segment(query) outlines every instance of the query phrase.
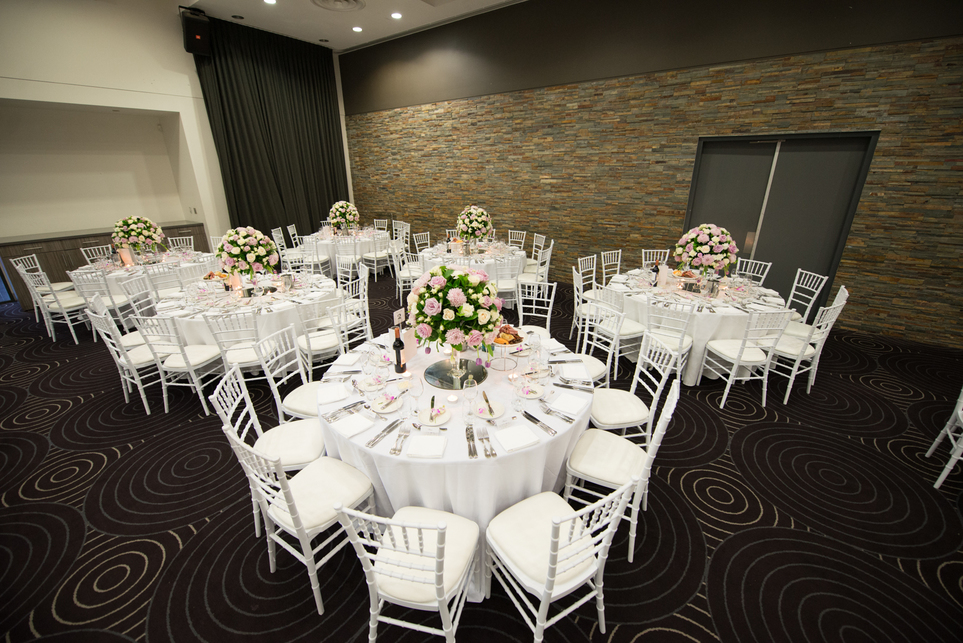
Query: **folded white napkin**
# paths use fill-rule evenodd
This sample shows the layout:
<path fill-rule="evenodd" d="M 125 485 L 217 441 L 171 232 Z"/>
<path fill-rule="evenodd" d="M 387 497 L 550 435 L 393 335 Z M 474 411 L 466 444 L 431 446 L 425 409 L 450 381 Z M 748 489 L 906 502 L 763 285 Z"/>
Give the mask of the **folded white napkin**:
<path fill-rule="evenodd" d="M 410 438 L 407 449 L 407 456 L 415 458 L 440 458 L 444 455 L 447 444 L 447 436 L 437 435 L 415 435 Z"/>
<path fill-rule="evenodd" d="M 582 411 L 588 402 L 588 400 L 582 397 L 567 393 L 560 396 L 550 404 L 553 409 L 574 417 Z"/>
<path fill-rule="evenodd" d="M 609 288 L 613 290 L 620 291 L 626 291 L 630 289 L 624 284 L 622 283 L 614 283 L 614 282 L 609 284 Z"/>
<path fill-rule="evenodd" d="M 360 355 L 356 353 L 348 353 L 338 357 L 333 363 L 333 365 L 338 366 L 350 366 L 355 364 L 360 359 Z"/>
<path fill-rule="evenodd" d="M 559 372 L 562 377 L 573 379 L 589 379 L 589 374 L 583 363 L 573 363 L 571 364 L 560 364 Z"/>
<path fill-rule="evenodd" d="M 777 290 L 761 287 L 757 287 L 756 290 L 760 293 L 764 295 L 771 296 L 780 296 Z"/>
<path fill-rule="evenodd" d="M 542 339 L 542 346 L 547 349 L 551 351 L 561 349 L 566 347 L 563 344 L 557 340 L 553 338 L 547 339 Z"/>
<path fill-rule="evenodd" d="M 317 401 L 319 405 L 325 405 L 333 403 L 343 399 L 348 396 L 345 387 L 341 384 L 330 384 L 328 385 L 319 386 L 317 390 Z"/>
<path fill-rule="evenodd" d="M 373 425 L 373 421 L 363 415 L 356 413 L 349 413 L 348 415 L 338 420 L 331 425 L 334 428 L 340 433 L 346 437 L 352 437 L 368 429 Z"/>
<path fill-rule="evenodd" d="M 619 283 L 627 281 L 628 276 L 620 274 L 616 274 L 618 275 L 613 275 L 610 281 L 610 283 Z"/>
<path fill-rule="evenodd" d="M 513 451 L 528 447 L 539 442 L 539 438 L 525 425 L 517 424 L 495 432 L 495 436 L 499 443 L 508 451 Z"/>

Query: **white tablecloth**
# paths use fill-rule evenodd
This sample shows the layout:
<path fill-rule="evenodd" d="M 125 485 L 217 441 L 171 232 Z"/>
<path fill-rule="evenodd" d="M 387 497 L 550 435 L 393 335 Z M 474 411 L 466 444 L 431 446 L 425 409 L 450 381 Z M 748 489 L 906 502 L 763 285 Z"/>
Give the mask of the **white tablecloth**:
<path fill-rule="evenodd" d="M 468 258 L 467 267 L 483 270 L 488 274 L 491 279 L 495 278 L 496 263 L 505 261 L 514 260 L 515 264 L 512 278 L 517 278 L 519 272 L 524 269 L 526 256 L 524 250 L 515 250 L 513 254 L 499 256 L 484 254 L 474 255 Z M 445 252 L 440 252 L 434 248 L 430 248 L 420 253 L 424 270 L 427 271 L 435 267 L 443 265 L 461 265 L 466 258 L 461 255 L 455 255 Z"/>
<path fill-rule="evenodd" d="M 480 539 L 469 599 L 477 602 L 484 597 L 484 534 L 490 520 L 503 510 L 524 499 L 546 490 L 560 490 L 564 482 L 564 464 L 580 435 L 587 427 L 591 409 L 592 394 L 556 388 L 555 399 L 565 392 L 585 400 L 585 405 L 573 424 L 541 412 L 536 401 L 526 401 L 527 410 L 558 432 L 553 438 L 511 409 L 511 389 L 506 372 L 489 369 L 488 377 L 479 387 L 480 391 L 476 403 L 482 404 L 481 391 L 506 407 L 506 413 L 496 421 L 504 428 L 517 423 L 525 426 L 540 438 L 538 444 L 513 452 L 507 452 L 495 435 L 499 429 L 488 425 L 492 445 L 498 454 L 496 458 L 486 459 L 481 444 L 477 442 L 478 459 L 469 459 L 462 412 L 464 402 L 458 391 L 459 403 L 446 405 L 452 410 L 452 419 L 446 423 L 447 446 L 443 457 L 436 459 L 407 458 L 407 443 L 401 457 L 388 454 L 396 440 L 397 430 L 369 450 L 365 444 L 392 420 L 399 418 L 398 413 L 388 415 L 360 434 L 347 438 L 322 419 L 327 455 L 339 458 L 364 472 L 373 482 L 378 514 L 391 515 L 402 506 L 415 505 L 448 511 L 474 520 L 480 527 Z M 441 356 L 434 350 L 429 356 L 422 352 L 407 364 L 411 371 L 420 374 Z M 437 405 L 453 392 L 435 388 L 427 383 L 419 405 L 426 409 L 433 394 Z M 356 394 L 318 409 L 322 415 L 359 399 Z M 336 364 L 331 372 L 340 370 Z"/>
<path fill-rule="evenodd" d="M 127 280 L 144 274 L 143 268 L 139 266 L 134 266 L 130 267 L 113 269 L 107 273 L 107 283 L 111 293 L 115 295 L 124 295 L 121 284 Z M 202 255 L 198 259 L 190 261 L 182 261 L 173 259 L 169 262 L 177 263 L 180 268 L 184 268 L 197 265 L 203 262 L 207 257 L 213 257 L 213 255 Z"/>
<path fill-rule="evenodd" d="M 300 252 L 306 259 L 314 259 L 316 246 L 318 257 L 327 257 L 332 270 L 336 265 L 336 252 L 337 244 L 334 239 L 323 239 L 314 234 L 303 239 L 301 248 L 291 248 L 286 251 L 286 257 Z M 359 256 L 375 252 L 375 236 L 363 235 L 355 237 Z M 386 232 L 375 233 L 381 235 L 387 240 L 389 236 Z"/>

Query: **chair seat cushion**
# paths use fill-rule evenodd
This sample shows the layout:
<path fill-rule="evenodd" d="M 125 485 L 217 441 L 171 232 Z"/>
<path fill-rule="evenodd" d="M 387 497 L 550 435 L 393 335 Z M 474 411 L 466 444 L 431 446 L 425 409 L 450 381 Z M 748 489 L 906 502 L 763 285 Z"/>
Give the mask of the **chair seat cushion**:
<path fill-rule="evenodd" d="M 551 338 L 550 332 L 546 329 L 542 327 L 531 325 L 522 325 L 518 330 L 524 334 L 534 333 L 535 334 L 545 338 Z"/>
<path fill-rule="evenodd" d="M 139 368 L 148 364 L 154 363 L 154 357 L 149 347 L 145 343 L 127 350 L 127 354 L 135 368 Z"/>
<path fill-rule="evenodd" d="M 603 483 L 613 488 L 617 488 L 630 481 L 632 475 L 641 475 L 646 453 L 644 449 L 625 438 L 605 430 L 587 429 L 579 439 L 568 460 L 568 469 L 580 477 L 593 481 Z"/>
<path fill-rule="evenodd" d="M 675 353 L 678 349 L 679 345 L 679 336 L 662 330 L 654 330 L 649 333 L 659 340 Z M 693 341 L 692 337 L 688 335 L 684 335 L 682 339 L 682 352 L 686 353 L 690 351 Z"/>
<path fill-rule="evenodd" d="M 126 348 L 132 348 L 138 346 L 144 345 L 146 341 L 139 331 L 134 331 L 121 336 L 120 340 L 120 344 Z"/>
<path fill-rule="evenodd" d="M 784 336 L 786 335 L 804 338 L 808 337 L 812 327 L 809 325 L 799 321 L 790 321 L 787 326 L 784 332 Z"/>
<path fill-rule="evenodd" d="M 817 350 L 803 338 L 782 336 L 774 349 L 777 354 L 785 357 L 796 358 L 802 353 L 803 359 L 811 359 Z"/>
<path fill-rule="evenodd" d="M 562 498 L 553 492 L 543 492 L 519 502 L 496 516 L 489 524 L 487 531 L 487 541 L 501 559 L 511 566 L 518 574 L 518 578 L 529 591 L 540 594 L 545 582 L 549 562 L 551 533 L 553 518 L 564 518 L 574 513 L 574 509 Z M 558 572 L 555 583 L 555 593 L 561 595 L 593 575 L 596 569 L 596 558 L 590 557 L 568 570 Z M 559 546 L 564 546 L 570 543 L 567 537 L 568 530 L 563 526 Z"/>
<path fill-rule="evenodd" d="M 379 252 L 366 253 L 361 256 L 367 260 L 387 260 L 390 254 L 386 251 L 381 251 Z"/>
<path fill-rule="evenodd" d="M 575 355 L 580 359 L 587 369 L 589 376 L 593 381 L 603 377 L 607 372 L 606 364 L 595 356 L 584 354 L 579 354 Z"/>
<path fill-rule="evenodd" d="M 599 293 L 594 288 L 592 289 L 583 290 L 582 296 L 583 300 L 595 300 L 599 298 Z"/>
<path fill-rule="evenodd" d="M 319 353 L 330 353 L 338 349 L 339 343 L 337 334 L 332 330 L 318 330 L 305 335 L 301 335 L 297 337 L 297 343 L 299 347 L 303 352 Z"/>
<path fill-rule="evenodd" d="M 646 331 L 646 327 L 639 322 L 626 318 L 625 317 L 620 328 L 620 338 L 641 336 Z"/>
<path fill-rule="evenodd" d="M 74 283 L 67 281 L 69 282 L 54 282 L 50 283 L 50 287 L 44 286 L 38 286 L 37 290 L 42 293 L 57 292 L 69 291 L 74 289 Z"/>
<path fill-rule="evenodd" d="M 320 420 L 315 418 L 287 422 L 263 433 L 254 444 L 253 448 L 271 458 L 278 458 L 285 469 L 301 468 L 323 456 L 325 451 L 325 445 Z"/>
<path fill-rule="evenodd" d="M 393 519 L 407 523 L 434 526 L 442 522 L 446 523 L 444 573 L 443 578 L 446 597 L 453 592 L 474 558 L 479 532 L 477 524 L 472 520 L 443 511 L 420 507 L 409 506 L 401 508 L 394 514 Z M 403 573 L 416 577 L 430 579 L 428 584 L 403 580 L 389 576 L 376 575 L 378 588 L 385 595 L 409 603 L 435 604 L 434 573 L 411 569 Z M 425 557 L 395 551 L 383 550 L 378 554 L 388 560 L 407 562 L 423 565 L 430 562 Z M 425 544 L 425 553 L 434 555 L 436 548 L 435 532 L 427 532 Z M 397 567 L 389 564 L 387 568 L 394 572 L 402 571 Z M 401 529 L 396 529 L 397 534 L 401 537 Z M 375 563 L 376 573 L 379 564 Z M 409 538 L 413 532 L 409 531 Z"/>
<path fill-rule="evenodd" d="M 355 507 L 372 489 L 371 481 L 362 472 L 338 459 L 323 456 L 309 464 L 289 480 L 290 489 L 302 523 L 306 530 L 313 531 L 325 528 L 337 519 L 333 506 L 338 502 L 348 507 Z M 267 510 L 273 519 L 293 532 L 296 528 L 286 507 L 273 506 Z"/>
<path fill-rule="evenodd" d="M 215 359 L 220 359 L 220 351 L 217 346 L 203 345 L 188 345 L 183 348 L 192 367 L 197 367 L 206 364 Z M 187 366 L 181 353 L 173 353 L 163 361 L 163 367 L 168 370 L 186 370 Z"/>
<path fill-rule="evenodd" d="M 298 387 L 289 393 L 282 401 L 282 405 L 283 409 L 293 415 L 304 418 L 308 418 L 317 417 L 318 413 L 317 394 L 317 390 L 321 383 L 319 382 L 309 382 Z"/>
<path fill-rule="evenodd" d="M 730 361 L 734 361 L 737 357 L 742 343 L 742 339 L 724 339 L 722 340 L 713 340 L 707 343 L 707 349 Z M 767 356 L 763 350 L 747 345 L 740 361 L 744 364 L 750 364 L 765 363 Z"/>
<path fill-rule="evenodd" d="M 46 301 L 45 305 L 48 310 L 60 312 L 65 310 L 70 311 L 81 308 L 85 308 L 87 305 L 86 300 L 78 296 L 73 296 L 69 294 L 63 295 L 58 295 L 58 300 L 52 300 Z"/>
<path fill-rule="evenodd" d="M 648 420 L 650 413 L 648 406 L 637 396 L 627 391 L 607 388 L 597 388 L 592 401 L 591 421 L 598 427 L 621 427 L 638 426 Z"/>
<path fill-rule="evenodd" d="M 225 352 L 225 358 L 228 364 L 238 364 L 242 366 L 247 366 L 259 364 L 259 359 L 255 351 L 253 342 L 241 342 L 231 345 Z"/>
<path fill-rule="evenodd" d="M 531 272 L 524 272 L 518 276 L 518 281 L 525 283 L 540 283 L 544 279 L 540 279 L 538 275 L 533 271 Z"/>

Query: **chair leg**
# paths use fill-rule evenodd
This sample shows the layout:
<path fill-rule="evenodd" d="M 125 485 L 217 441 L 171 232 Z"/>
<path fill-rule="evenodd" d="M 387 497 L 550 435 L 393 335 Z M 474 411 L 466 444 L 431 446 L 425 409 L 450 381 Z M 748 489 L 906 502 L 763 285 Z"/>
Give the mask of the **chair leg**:
<path fill-rule="evenodd" d="M 596 583 L 595 589 L 596 591 L 597 615 L 599 628 L 600 633 L 604 634 L 606 630 L 605 615 L 603 588 L 603 583 L 601 577 L 599 577 Z"/>
<path fill-rule="evenodd" d="M 724 407 L 726 401 L 734 380 L 738 366 L 734 365 L 732 370 L 729 375 L 727 379 L 727 384 L 725 389 L 724 394 L 720 403 L 720 409 Z"/>
<path fill-rule="evenodd" d="M 934 485 L 934 488 L 938 489 L 946 478 L 948 476 L 963 453 L 963 439 L 959 439 L 956 446 L 951 454 L 950 458 Z"/>
<path fill-rule="evenodd" d="M 629 546 L 627 559 L 630 564 L 634 562 L 634 553 L 637 531 L 637 527 L 640 502 L 644 499 L 639 497 L 639 492 L 633 495 L 630 517 Z"/>

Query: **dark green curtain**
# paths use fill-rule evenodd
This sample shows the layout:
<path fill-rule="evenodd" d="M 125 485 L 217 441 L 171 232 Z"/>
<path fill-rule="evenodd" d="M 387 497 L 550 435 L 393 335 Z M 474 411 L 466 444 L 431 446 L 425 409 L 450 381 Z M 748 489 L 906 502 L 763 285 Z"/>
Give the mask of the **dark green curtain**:
<path fill-rule="evenodd" d="M 210 18 L 212 57 L 194 56 L 217 152 L 232 225 L 253 226 L 268 235 L 272 228 L 295 223 L 301 235 L 316 231 L 333 203 L 348 196 L 332 51 L 321 46 Z"/>

